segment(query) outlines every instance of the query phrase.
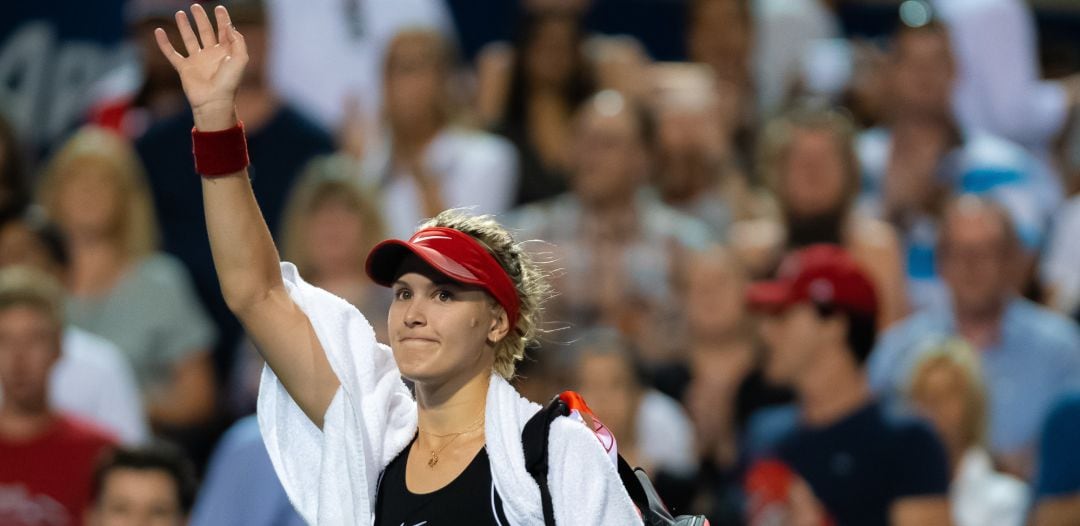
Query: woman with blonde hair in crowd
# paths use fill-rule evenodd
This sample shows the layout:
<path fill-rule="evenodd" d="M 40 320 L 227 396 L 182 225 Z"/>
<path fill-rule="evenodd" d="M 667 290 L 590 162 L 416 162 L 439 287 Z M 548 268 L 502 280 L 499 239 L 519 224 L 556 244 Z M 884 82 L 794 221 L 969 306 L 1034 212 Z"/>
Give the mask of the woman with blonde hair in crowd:
<path fill-rule="evenodd" d="M 132 363 L 152 423 L 167 428 L 183 428 L 205 423 L 212 415 L 215 402 L 215 379 L 208 351 L 215 341 L 215 330 L 195 295 L 187 272 L 175 258 L 157 251 L 158 235 L 154 209 L 141 164 L 131 145 L 124 138 L 103 129 L 90 127 L 77 131 L 48 162 L 37 197 L 70 242 L 71 266 L 67 312 L 70 323 L 114 342 Z"/>
<path fill-rule="evenodd" d="M 282 236 L 282 258 L 294 263 L 300 273 L 307 281 L 344 299 L 359 309 L 376 327 L 378 336 L 384 335 L 381 329 L 392 297 L 384 288 L 376 286 L 364 273 L 365 256 L 385 234 L 384 222 L 374 200 L 374 192 L 359 180 L 360 166 L 351 156 L 339 154 L 315 158 L 309 163 L 290 194 L 285 212 Z"/>
<path fill-rule="evenodd" d="M 992 459 L 985 448 L 988 419 L 986 393 L 977 355 L 963 340 L 948 339 L 932 343 L 932 347 L 914 368 L 908 389 L 908 397 L 913 406 L 931 422 L 945 446 L 952 472 L 950 495 L 953 519 L 957 526 L 1018 526 L 1023 524 L 1028 502 L 1028 488 L 1019 480 L 995 470 Z"/>

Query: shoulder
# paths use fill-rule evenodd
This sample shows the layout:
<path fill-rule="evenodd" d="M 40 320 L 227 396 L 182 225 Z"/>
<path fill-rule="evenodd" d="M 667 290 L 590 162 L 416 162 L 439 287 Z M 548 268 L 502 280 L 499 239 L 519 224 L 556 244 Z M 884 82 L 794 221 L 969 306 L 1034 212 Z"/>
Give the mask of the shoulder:
<path fill-rule="evenodd" d="M 121 351 L 115 344 L 108 340 L 77 327 L 69 325 L 64 330 L 62 344 L 62 350 L 64 357 L 76 364 L 78 369 L 85 372 L 87 368 L 97 370 L 99 375 L 104 370 L 117 371 L 125 371 L 129 366 Z"/>
<path fill-rule="evenodd" d="M 1042 307 L 1025 299 L 1017 299 L 1011 308 L 1015 311 L 1015 322 L 1028 338 L 1033 338 L 1044 345 L 1045 349 L 1058 353 L 1075 352 L 1080 349 L 1080 329 L 1073 321 L 1054 311 Z"/>
<path fill-rule="evenodd" d="M 705 248 L 713 240 L 710 228 L 702 221 L 665 204 L 650 191 L 643 191 L 639 198 L 644 214 L 643 220 L 645 229 L 654 235 L 673 238 L 685 246 L 693 248 Z"/>
<path fill-rule="evenodd" d="M 504 164 L 516 163 L 516 150 L 512 143 L 500 136 L 485 131 L 462 127 L 452 127 L 443 132 L 432 146 L 432 154 L 441 157 L 456 157 L 473 163 L 480 162 Z"/>
<path fill-rule="evenodd" d="M 116 437 L 101 427 L 95 424 L 77 417 L 65 414 L 61 416 L 58 424 L 59 435 L 64 443 L 71 447 L 82 448 L 91 452 L 95 452 L 107 447 L 115 446 L 118 442 Z"/>
<path fill-rule="evenodd" d="M 125 287 L 124 290 L 137 292 L 134 296 L 141 297 L 149 295 L 156 299 L 171 294 L 179 294 L 192 286 L 190 274 L 185 266 L 175 257 L 163 252 L 154 252 L 140 260 L 131 271 L 129 281 L 135 284 L 135 287 Z M 172 297 L 171 299 L 179 299 L 179 297 Z M 176 302 L 167 302 L 174 305 Z"/>

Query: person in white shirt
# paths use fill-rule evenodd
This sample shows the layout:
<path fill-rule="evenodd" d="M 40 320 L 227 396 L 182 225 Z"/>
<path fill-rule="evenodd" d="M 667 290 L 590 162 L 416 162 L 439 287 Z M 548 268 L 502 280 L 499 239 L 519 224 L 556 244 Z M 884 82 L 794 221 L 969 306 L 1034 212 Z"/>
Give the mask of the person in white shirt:
<path fill-rule="evenodd" d="M 957 526 L 1018 526 L 1023 525 L 1029 498 L 1028 487 L 1015 477 L 996 471 L 991 457 L 985 446 L 988 419 L 986 394 L 977 358 L 971 348 L 958 339 L 932 342 L 934 348 L 928 351 L 916 366 L 910 380 L 908 396 L 915 407 L 930 420 L 946 448 L 952 471 L 950 494 L 953 520 Z"/>
<path fill-rule="evenodd" d="M 386 95 L 383 108 L 384 136 L 365 156 L 363 175 L 371 186 L 381 188 L 381 205 L 389 236 L 407 237 L 424 218 L 432 217 L 445 208 L 470 207 L 475 213 L 498 214 L 512 206 L 517 184 L 517 154 L 509 142 L 495 135 L 458 126 L 453 123 L 454 106 L 449 86 L 453 59 L 452 45 L 436 31 L 417 29 L 400 32 L 388 46 L 383 78 Z"/>
<path fill-rule="evenodd" d="M 382 63 L 390 40 L 403 28 L 431 28 L 451 38 L 456 34 L 451 15 L 443 0 L 310 0 L 299 2 L 292 0 L 264 0 L 269 17 L 270 43 L 269 53 L 270 81 L 276 91 L 328 129 L 337 129 L 343 122 L 347 102 L 354 99 L 371 130 L 378 119 L 382 95 Z"/>

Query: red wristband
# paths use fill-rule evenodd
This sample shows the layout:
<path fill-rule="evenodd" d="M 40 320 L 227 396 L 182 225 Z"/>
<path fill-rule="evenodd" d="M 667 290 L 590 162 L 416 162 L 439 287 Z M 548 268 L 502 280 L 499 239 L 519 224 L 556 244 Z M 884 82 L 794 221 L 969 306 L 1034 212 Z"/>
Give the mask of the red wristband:
<path fill-rule="evenodd" d="M 243 123 L 238 121 L 236 126 L 225 130 L 209 132 L 202 132 L 193 127 L 192 132 L 193 153 L 196 171 L 204 177 L 215 177 L 233 174 L 245 169 L 249 164 L 246 139 Z"/>

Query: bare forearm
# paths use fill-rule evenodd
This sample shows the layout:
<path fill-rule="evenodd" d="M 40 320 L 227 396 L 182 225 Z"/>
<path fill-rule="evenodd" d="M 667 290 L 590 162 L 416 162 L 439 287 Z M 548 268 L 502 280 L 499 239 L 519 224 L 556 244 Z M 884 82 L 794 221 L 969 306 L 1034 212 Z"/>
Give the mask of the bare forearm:
<path fill-rule="evenodd" d="M 235 174 L 222 177 L 203 178 L 203 194 L 206 222 L 215 266 L 223 294 L 230 309 L 239 314 L 266 296 L 269 291 L 282 283 L 278 265 L 279 258 L 272 239 L 254 196 L 246 169 Z M 196 128 L 200 131 L 215 131 L 236 126 L 235 113 L 230 108 L 195 114 Z"/>

